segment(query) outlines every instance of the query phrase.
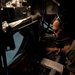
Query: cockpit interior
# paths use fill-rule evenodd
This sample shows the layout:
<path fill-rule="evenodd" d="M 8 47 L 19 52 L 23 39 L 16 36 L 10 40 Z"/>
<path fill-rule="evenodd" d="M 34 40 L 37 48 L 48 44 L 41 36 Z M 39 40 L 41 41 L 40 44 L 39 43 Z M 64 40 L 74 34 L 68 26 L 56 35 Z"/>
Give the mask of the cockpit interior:
<path fill-rule="evenodd" d="M 65 52 L 63 52 L 63 47 L 64 49 L 65 45 L 69 45 L 65 43 L 68 41 L 69 37 L 73 40 L 75 39 L 75 35 L 74 20 L 75 16 L 74 9 L 74 2 L 70 0 L 0 0 L 0 75 L 75 75 L 75 56 L 75 48 L 73 49 L 71 47 Z M 61 26 L 57 28 L 62 28 L 63 28 L 66 36 L 64 37 L 63 33 L 59 33 L 61 34 L 60 36 L 56 34 L 55 34 L 58 30 L 54 30 L 53 28 L 54 22 L 56 20 L 60 21 L 61 25 Z M 46 49 L 50 49 L 46 47 L 52 47 L 56 48 L 56 46 L 59 50 L 51 53 L 47 53 Z M 70 59 L 72 59 L 68 65 L 72 66 L 73 68 L 74 68 L 73 70 L 67 67 L 67 60 Z M 74 44 L 74 45 L 71 46 L 75 46 L 75 45 L 73 42 L 70 43 Z M 74 51 L 72 52 L 69 50 L 73 50 Z M 71 54 L 72 56 L 71 58 L 70 58 Z M 61 32 L 62 30 L 60 29 L 60 30 Z M 72 53 L 74 54 L 72 55 L 71 53 Z"/>

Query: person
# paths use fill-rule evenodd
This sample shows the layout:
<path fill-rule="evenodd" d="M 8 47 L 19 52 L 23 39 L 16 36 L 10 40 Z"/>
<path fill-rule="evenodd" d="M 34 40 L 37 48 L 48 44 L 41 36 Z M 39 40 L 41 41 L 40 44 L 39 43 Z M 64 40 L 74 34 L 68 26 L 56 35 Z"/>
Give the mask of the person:
<path fill-rule="evenodd" d="M 53 32 L 53 36 L 54 36 L 56 40 L 60 40 L 61 43 L 65 42 L 64 43 L 64 45 L 62 44 L 63 45 L 61 51 L 65 53 L 67 59 L 66 62 L 67 62 L 66 67 L 70 72 L 70 75 L 75 75 L 75 57 L 74 59 L 75 55 L 75 42 L 74 38 L 73 38 L 67 33 L 67 29 L 65 29 L 62 21 L 59 16 L 58 17 L 54 19 L 52 25 L 53 25 L 52 28 Z M 54 48 L 54 45 L 52 48 L 51 46 L 49 47 L 50 46 L 46 47 L 47 54 L 51 54 L 53 52 L 60 51 L 60 44 L 58 48 L 56 44 Z M 55 43 L 54 42 L 54 44 L 55 44 Z"/>
<path fill-rule="evenodd" d="M 62 40 L 66 39 L 66 41 L 69 43 L 65 44 L 64 48 L 61 49 L 65 52 L 70 46 L 71 44 L 71 38 L 70 40 L 69 35 L 67 35 L 63 26 L 62 24 L 61 26 L 61 21 L 58 17 L 58 19 L 54 19 L 53 23 L 52 26 L 53 24 L 52 28 L 53 32 L 53 36 L 57 39 Z M 53 48 L 49 47 L 51 48 L 47 48 L 45 49 L 49 52 L 47 53 L 52 53 L 53 51 L 57 51 L 61 48 L 57 48 L 55 47 Z M 67 40 L 68 40 L 69 41 L 67 41 Z"/>

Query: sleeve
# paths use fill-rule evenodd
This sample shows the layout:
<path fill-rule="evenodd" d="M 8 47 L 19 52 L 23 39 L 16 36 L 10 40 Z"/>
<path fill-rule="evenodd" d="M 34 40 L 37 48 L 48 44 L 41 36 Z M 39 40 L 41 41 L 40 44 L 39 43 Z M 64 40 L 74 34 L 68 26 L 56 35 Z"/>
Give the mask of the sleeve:
<path fill-rule="evenodd" d="M 75 73 L 75 40 L 74 40 L 70 49 L 69 50 L 66 54 L 67 59 L 67 63 L 66 68 L 70 71 Z"/>

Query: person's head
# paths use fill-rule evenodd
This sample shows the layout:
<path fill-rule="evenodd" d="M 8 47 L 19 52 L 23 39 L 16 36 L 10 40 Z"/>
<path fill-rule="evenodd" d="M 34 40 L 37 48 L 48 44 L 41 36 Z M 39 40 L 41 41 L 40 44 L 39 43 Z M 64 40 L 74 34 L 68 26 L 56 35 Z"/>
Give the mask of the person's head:
<path fill-rule="evenodd" d="M 63 28 L 62 23 L 61 25 L 61 20 L 59 19 L 55 19 L 52 24 L 53 25 L 52 28 L 53 31 L 55 36 L 58 37 L 59 37 L 60 34 Z"/>

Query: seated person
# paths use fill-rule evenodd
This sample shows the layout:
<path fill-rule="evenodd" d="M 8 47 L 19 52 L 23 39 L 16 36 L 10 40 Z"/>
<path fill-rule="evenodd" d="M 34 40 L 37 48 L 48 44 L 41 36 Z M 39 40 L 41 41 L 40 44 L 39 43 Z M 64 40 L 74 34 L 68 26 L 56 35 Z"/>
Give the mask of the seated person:
<path fill-rule="evenodd" d="M 75 56 L 75 50 L 74 43 L 75 45 L 75 40 L 74 40 L 69 36 L 67 32 L 65 32 L 65 30 L 64 26 L 63 26 L 60 18 L 56 19 L 54 19 L 52 28 L 53 30 L 53 36 L 55 36 L 56 40 L 60 40 L 65 41 L 64 46 L 63 46 L 61 51 L 64 52 L 65 52 L 66 56 L 67 56 L 68 60 L 66 67 L 70 72 L 70 75 L 75 75 L 75 58 L 74 60 Z M 60 47 L 56 47 L 58 46 L 54 47 L 48 47 L 46 48 L 47 54 L 49 54 L 56 51 L 60 51 Z"/>
<path fill-rule="evenodd" d="M 61 20 L 59 19 L 55 19 L 53 22 L 53 26 L 52 27 L 53 31 L 53 35 L 56 39 L 57 40 L 65 40 L 65 38 L 67 42 L 64 47 L 63 49 L 62 47 L 62 51 L 64 51 L 64 52 L 69 48 L 71 44 L 71 40 L 69 36 L 70 35 L 67 35 L 65 31 L 63 26 L 61 24 Z M 51 52 L 60 50 L 60 48 L 55 48 L 57 47 L 51 48 L 53 47 L 49 47 L 45 49 L 49 52 L 47 53 L 51 53 Z"/>

